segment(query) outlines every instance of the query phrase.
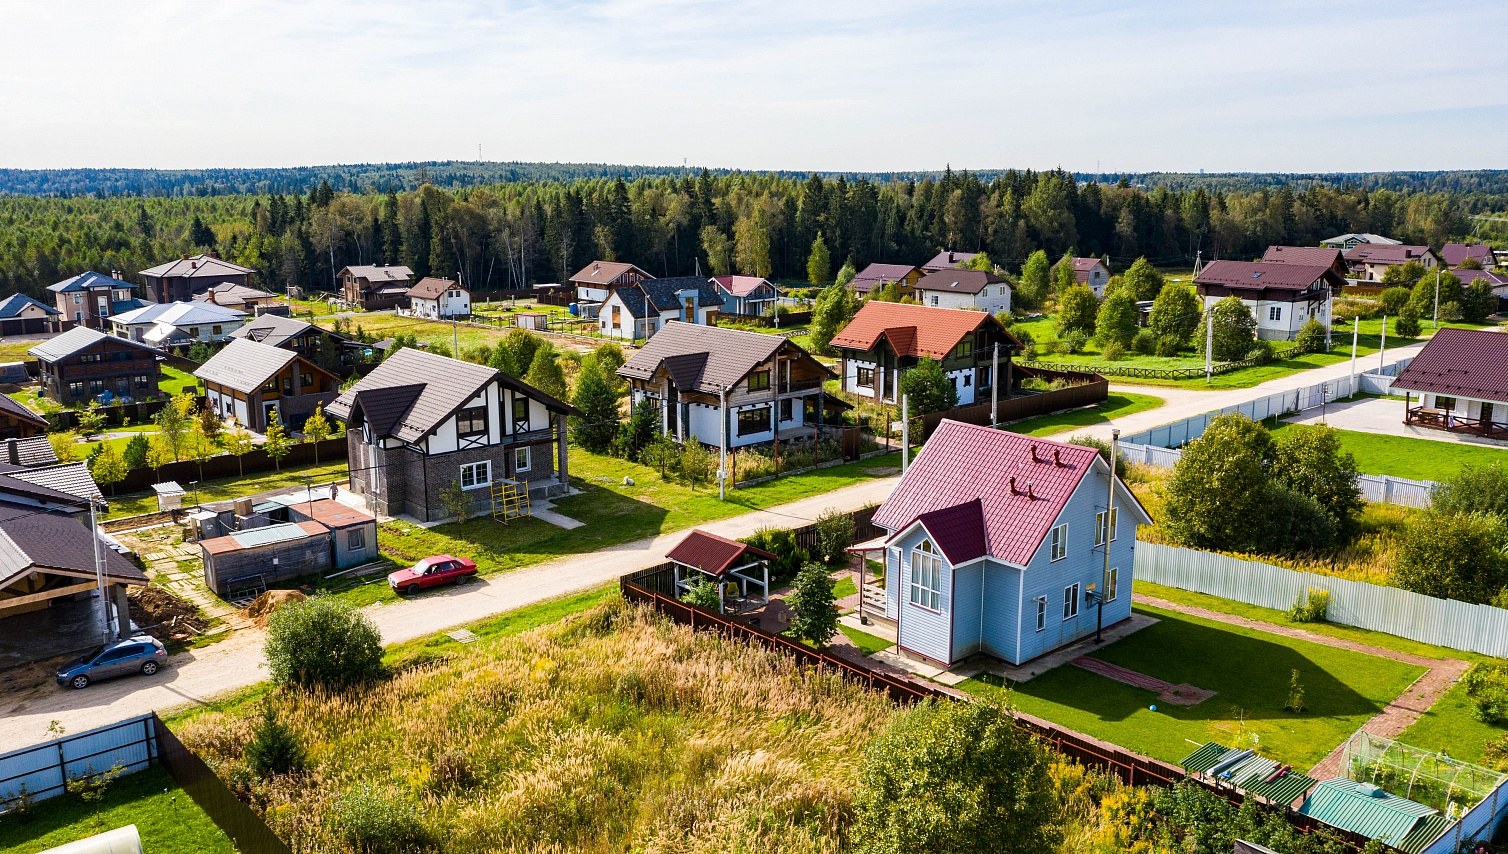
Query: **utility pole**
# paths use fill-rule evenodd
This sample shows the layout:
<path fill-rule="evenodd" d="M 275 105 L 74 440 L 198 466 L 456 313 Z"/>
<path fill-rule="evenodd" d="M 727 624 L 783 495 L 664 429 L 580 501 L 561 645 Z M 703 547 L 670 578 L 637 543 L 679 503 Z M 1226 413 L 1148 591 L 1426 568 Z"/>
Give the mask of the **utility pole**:
<path fill-rule="evenodd" d="M 97 499 L 89 498 L 91 540 L 93 541 L 93 555 L 98 595 L 100 599 L 100 614 L 102 643 L 109 644 L 111 640 L 109 613 L 110 609 L 104 581 L 103 555 L 101 551 L 97 512 L 98 504 Z"/>
<path fill-rule="evenodd" d="M 1354 319 L 1351 367 L 1351 392 L 1354 394 L 1359 391 L 1357 384 L 1357 354 L 1359 334 L 1359 315 Z"/>
<path fill-rule="evenodd" d="M 999 370 L 999 355 L 1000 345 L 997 341 L 993 346 L 992 357 L 991 388 L 991 426 L 998 426 L 998 389 L 1000 381 Z"/>
<path fill-rule="evenodd" d="M 1433 319 L 1432 324 L 1433 328 L 1438 329 L 1439 307 L 1439 293 L 1441 278 L 1441 270 L 1437 266 L 1437 271 L 1435 287 Z"/>
<path fill-rule="evenodd" d="M 1097 595 L 1097 607 L 1095 643 L 1100 643 L 1102 639 L 1103 607 L 1108 590 L 1108 585 L 1111 566 L 1111 550 L 1114 527 L 1113 521 L 1118 448 L 1120 429 L 1113 429 L 1110 449 L 1109 474 L 1104 528 L 1104 545 L 1105 549 L 1101 585 Z"/>
<path fill-rule="evenodd" d="M 1384 369 L 1386 340 L 1387 316 L 1383 315 L 1382 319 L 1380 343 L 1379 356 L 1379 373 Z"/>
<path fill-rule="evenodd" d="M 909 445 L 909 409 L 908 396 L 903 392 L 901 399 L 902 437 L 902 469 L 903 473 L 907 470 L 909 463 L 910 450 Z"/>
<path fill-rule="evenodd" d="M 726 500 L 727 456 L 727 427 L 726 386 L 719 388 L 720 414 L 720 451 L 718 477 L 719 485 L 719 500 Z"/>
<path fill-rule="evenodd" d="M 1205 344 L 1206 356 L 1206 381 L 1209 385 L 1212 380 L 1212 373 L 1213 329 L 1213 319 L 1214 305 L 1211 305 L 1206 311 L 1205 315 L 1206 331 L 1206 340 Z"/>

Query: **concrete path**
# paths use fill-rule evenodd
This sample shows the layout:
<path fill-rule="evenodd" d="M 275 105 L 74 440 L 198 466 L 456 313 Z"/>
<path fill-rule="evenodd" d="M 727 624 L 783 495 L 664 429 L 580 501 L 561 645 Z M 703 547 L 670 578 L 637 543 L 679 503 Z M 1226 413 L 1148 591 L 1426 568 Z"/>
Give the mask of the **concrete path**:
<path fill-rule="evenodd" d="M 209 647 L 173 656 L 168 667 L 154 677 L 128 677 L 73 691 L 50 684 L 0 697 L 0 752 L 46 740 L 49 721 L 58 720 L 68 732 L 78 732 L 152 710 L 162 711 L 197 703 L 266 679 L 262 630 L 248 629 Z M 588 589 L 617 579 L 620 575 L 662 562 L 664 554 L 685 535 L 681 530 L 542 564 L 366 609 L 388 644 L 425 636 L 544 600 Z M 868 481 L 791 503 L 699 525 L 704 529 L 729 538 L 745 537 L 764 527 L 793 527 L 814 522 L 825 509 L 853 510 L 886 498 L 899 478 L 891 477 Z"/>
<path fill-rule="evenodd" d="M 1237 626 L 1425 667 L 1427 671 L 1358 730 L 1386 738 L 1395 738 L 1411 726 L 1463 675 L 1469 664 L 1458 659 L 1434 659 L 1311 632 L 1293 627 L 1259 621 L 1137 594 L 1134 599 L 1137 603 Z M 1344 741 L 1309 771 L 1310 776 L 1320 780 L 1342 775 L 1341 761 L 1345 746 Z"/>
<path fill-rule="evenodd" d="M 1085 434 L 1108 440 L 1112 429 L 1120 428 L 1123 437 L 1189 417 L 1267 396 L 1276 393 L 1350 376 L 1352 363 L 1347 360 L 1335 364 L 1303 370 L 1251 388 L 1203 391 L 1196 388 L 1146 386 L 1123 383 L 1113 384 L 1111 389 L 1163 397 L 1167 402 L 1163 407 L 1132 414 L 1106 423 L 1067 431 L 1064 435 Z M 1402 358 L 1415 356 L 1423 346 L 1421 342 L 1402 347 L 1387 349 L 1386 359 L 1389 364 Z M 1362 372 L 1376 369 L 1378 362 L 1376 354 L 1359 359 L 1358 370 Z"/>
<path fill-rule="evenodd" d="M 1508 442 L 1486 438 L 1466 432 L 1451 432 L 1441 429 L 1403 423 L 1404 401 L 1369 398 L 1345 403 L 1336 403 L 1284 419 L 1289 423 L 1312 424 L 1323 423 L 1338 429 L 1451 443 L 1457 443 L 1499 448 L 1508 447 Z"/>

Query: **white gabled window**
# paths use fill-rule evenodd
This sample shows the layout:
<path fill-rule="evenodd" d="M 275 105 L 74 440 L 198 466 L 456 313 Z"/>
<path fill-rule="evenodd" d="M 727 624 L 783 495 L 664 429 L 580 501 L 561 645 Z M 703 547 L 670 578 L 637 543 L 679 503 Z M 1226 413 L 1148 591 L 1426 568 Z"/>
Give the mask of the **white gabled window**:
<path fill-rule="evenodd" d="M 489 486 L 491 481 L 490 476 L 490 461 L 482 461 L 474 463 L 460 465 L 460 482 L 463 489 L 474 489 Z"/>
<path fill-rule="evenodd" d="M 1095 545 L 1100 546 L 1106 543 L 1106 513 L 1102 511 L 1097 513 L 1095 518 L 1096 532 Z M 1109 512 L 1109 541 L 1114 542 L 1117 536 L 1117 530 L 1118 508 L 1112 508 Z"/>
<path fill-rule="evenodd" d="M 1118 594 L 1118 568 L 1112 566 L 1107 575 L 1106 580 L 1105 601 L 1115 601 Z"/>
<path fill-rule="evenodd" d="M 1050 561 L 1056 561 L 1066 557 L 1068 528 L 1066 523 L 1053 528 L 1051 532 L 1051 548 Z"/>
<path fill-rule="evenodd" d="M 924 540 L 912 551 L 910 573 L 910 600 L 912 604 L 935 611 L 940 610 L 940 596 L 941 560 L 930 541 Z"/>
<path fill-rule="evenodd" d="M 1080 584 L 1076 582 L 1064 589 L 1063 604 L 1063 620 L 1066 621 L 1077 617 L 1079 612 Z"/>

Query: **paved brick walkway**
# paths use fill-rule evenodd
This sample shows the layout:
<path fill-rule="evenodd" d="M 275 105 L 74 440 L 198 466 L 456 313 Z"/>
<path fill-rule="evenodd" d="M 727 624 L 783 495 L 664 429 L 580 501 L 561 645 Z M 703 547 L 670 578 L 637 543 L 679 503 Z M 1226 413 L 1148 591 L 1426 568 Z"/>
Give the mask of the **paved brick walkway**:
<path fill-rule="evenodd" d="M 1186 684 L 1175 684 L 1123 667 L 1086 656 L 1081 656 L 1072 660 L 1071 664 L 1110 679 L 1138 688 L 1158 693 L 1160 700 L 1171 705 L 1192 706 L 1215 696 L 1216 692 Z"/>
<path fill-rule="evenodd" d="M 1142 595 L 1135 595 L 1136 602 L 1154 607 L 1255 630 L 1403 662 L 1427 668 L 1427 672 L 1385 706 L 1382 710 L 1359 729 L 1386 738 L 1395 738 L 1420 718 L 1462 675 L 1469 666 L 1468 662 L 1455 659 L 1434 659 L 1311 632 L 1302 629 L 1259 621 Z M 1309 771 L 1311 777 L 1323 779 L 1340 775 L 1342 755 L 1345 747 L 1343 742 Z"/>

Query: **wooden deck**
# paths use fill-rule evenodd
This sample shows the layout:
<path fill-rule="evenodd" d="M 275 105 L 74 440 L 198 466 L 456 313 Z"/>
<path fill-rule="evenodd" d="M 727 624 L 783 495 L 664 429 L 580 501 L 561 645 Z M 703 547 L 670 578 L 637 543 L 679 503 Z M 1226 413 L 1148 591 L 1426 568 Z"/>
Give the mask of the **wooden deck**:
<path fill-rule="evenodd" d="M 1470 418 L 1460 416 L 1451 411 L 1418 406 L 1406 409 L 1405 425 L 1414 425 L 1456 433 L 1463 433 L 1496 439 L 1508 439 L 1508 423 Z"/>

